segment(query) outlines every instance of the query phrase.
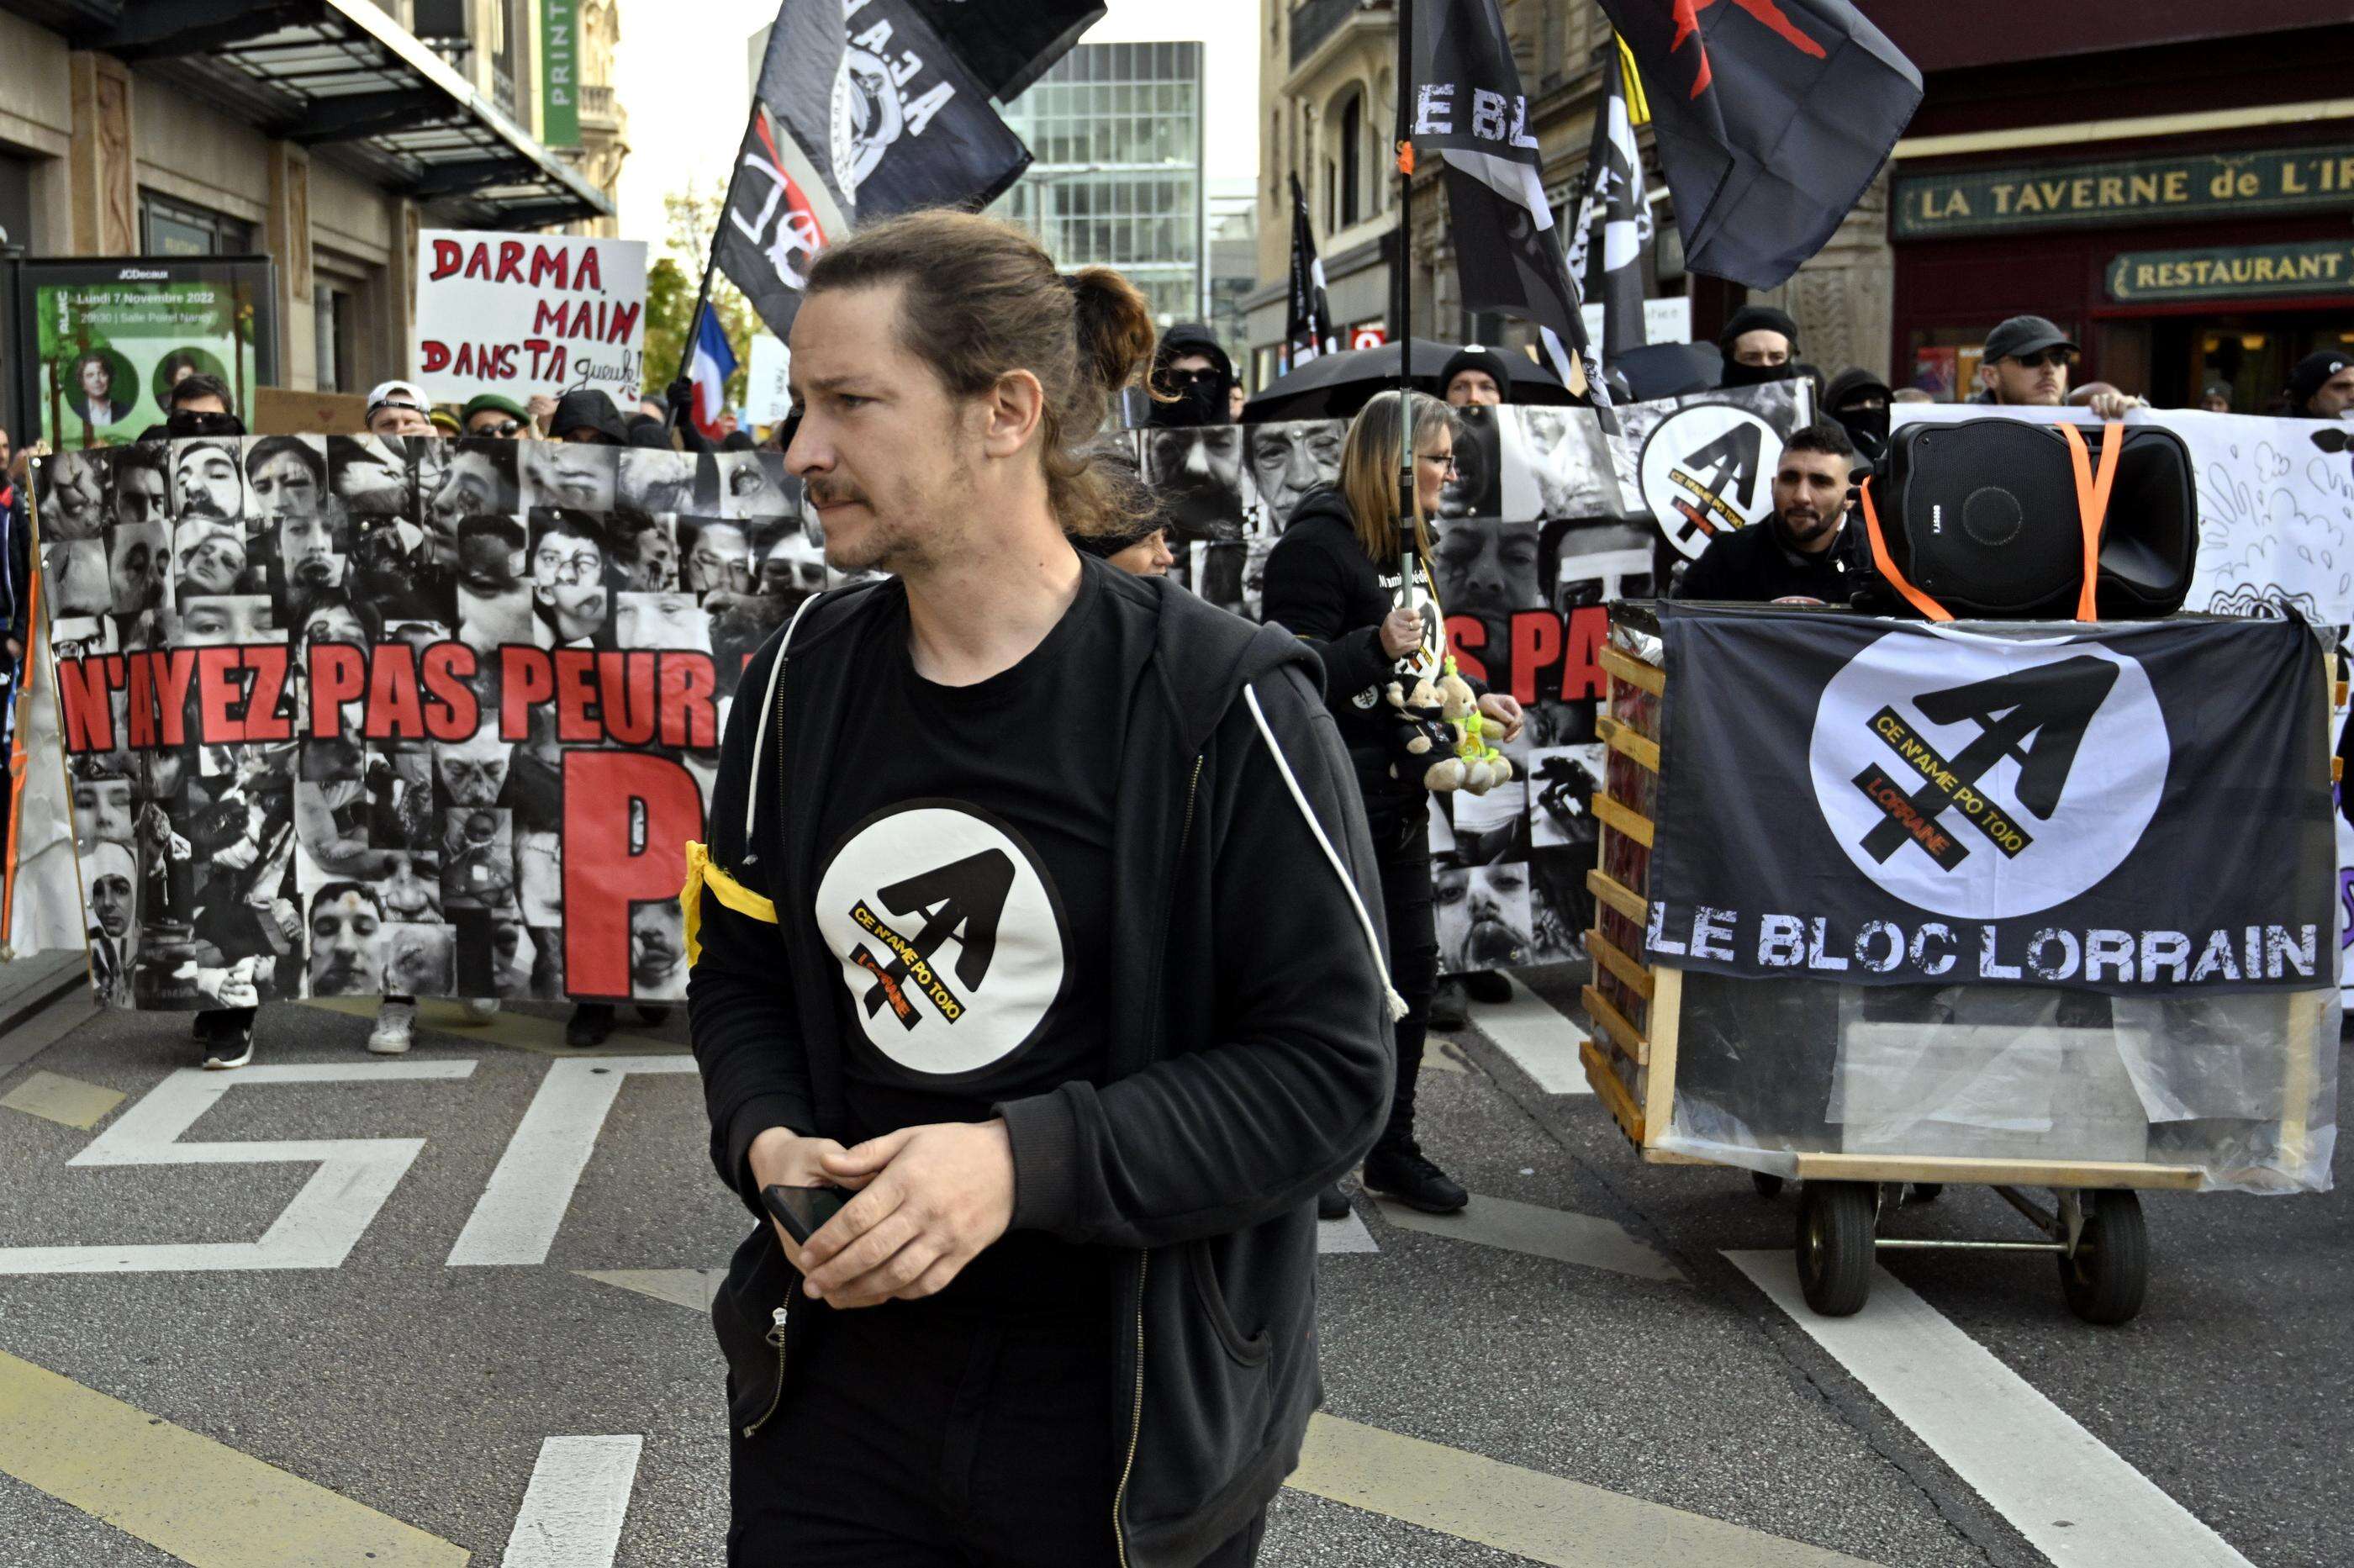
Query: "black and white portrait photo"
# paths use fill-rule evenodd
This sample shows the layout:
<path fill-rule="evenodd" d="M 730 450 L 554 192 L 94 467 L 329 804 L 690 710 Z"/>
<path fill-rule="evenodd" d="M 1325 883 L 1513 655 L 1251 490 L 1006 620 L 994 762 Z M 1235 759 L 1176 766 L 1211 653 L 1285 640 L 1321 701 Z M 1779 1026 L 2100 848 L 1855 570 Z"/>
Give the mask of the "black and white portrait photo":
<path fill-rule="evenodd" d="M 1142 481 L 1159 500 L 1172 547 L 1197 541 L 1238 541 L 1246 526 L 1248 506 L 1243 456 L 1246 430 L 1235 426 L 1152 428 L 1142 432 Z"/>
<path fill-rule="evenodd" d="M 530 441 L 520 444 L 524 507 L 564 507 L 602 514 L 613 511 L 617 493 L 619 449 L 588 442 Z"/>
<path fill-rule="evenodd" d="M 1532 941 L 1529 872 L 1524 861 L 1511 861 L 1479 866 L 1442 865 L 1435 874 L 1436 915 L 1442 970 L 1454 972 L 1507 968 L 1523 962 Z"/>
<path fill-rule="evenodd" d="M 1267 525 L 1278 534 L 1288 525 L 1300 500 L 1317 487 L 1337 484 L 1347 428 L 1345 420 L 1317 420 L 1254 425 L 1243 428 L 1247 451 L 1247 471 Z"/>

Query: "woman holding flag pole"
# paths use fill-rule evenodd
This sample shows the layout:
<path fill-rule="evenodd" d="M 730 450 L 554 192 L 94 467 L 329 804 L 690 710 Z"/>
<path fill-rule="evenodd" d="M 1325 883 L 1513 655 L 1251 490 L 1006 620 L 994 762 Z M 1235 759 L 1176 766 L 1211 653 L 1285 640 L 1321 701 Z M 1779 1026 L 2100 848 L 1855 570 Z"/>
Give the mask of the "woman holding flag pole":
<path fill-rule="evenodd" d="M 1415 1133 L 1416 1092 L 1438 966 L 1425 774 L 1439 754 L 1408 749 L 1416 730 L 1385 695 L 1390 686 L 1438 679 L 1447 667 L 1443 627 L 1428 570 L 1429 520 L 1454 464 L 1455 420 L 1447 405 L 1423 392 L 1378 393 L 1352 420 L 1342 452 L 1339 489 L 1320 488 L 1304 497 L 1266 564 L 1265 618 L 1311 641 L 1326 665 L 1326 699 L 1355 768 L 1378 862 L 1394 986 L 1408 1009 L 1397 1024 L 1396 1079 L 1387 1127 L 1363 1166 L 1365 1185 L 1430 1213 L 1457 1213 L 1469 1202 L 1464 1189 L 1422 1152 Z M 1502 694 L 1480 694 L 1479 714 L 1506 743 L 1517 737 L 1523 720 L 1518 703 Z M 1329 1219 L 1346 1215 L 1348 1200 L 1334 1187 L 1321 1196 L 1319 1211 Z M 1397 483 L 1394 463 L 1404 452 L 1408 478 Z"/>

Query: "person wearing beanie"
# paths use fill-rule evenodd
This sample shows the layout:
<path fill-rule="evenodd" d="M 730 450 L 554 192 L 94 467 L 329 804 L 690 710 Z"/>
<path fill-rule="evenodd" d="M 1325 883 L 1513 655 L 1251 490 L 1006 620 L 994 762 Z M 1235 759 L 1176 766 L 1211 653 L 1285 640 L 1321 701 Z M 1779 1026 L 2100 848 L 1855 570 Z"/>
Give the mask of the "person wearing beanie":
<path fill-rule="evenodd" d="M 1207 326 L 1188 323 L 1173 325 L 1162 334 L 1154 354 L 1150 385 L 1153 394 L 1148 423 L 1155 427 L 1192 427 L 1234 423 L 1230 392 L 1235 382 L 1231 358 Z"/>
<path fill-rule="evenodd" d="M 1157 496 L 1142 490 L 1136 448 L 1132 440 L 1114 438 L 1098 440 L 1088 450 L 1092 465 L 1108 475 L 1134 502 L 1134 516 L 1126 525 L 1110 530 L 1070 535 L 1071 542 L 1080 552 L 1101 559 L 1133 577 L 1167 577 L 1175 559 L 1167 541 L 1167 523 Z"/>
<path fill-rule="evenodd" d="M 1797 351 L 1797 327 L 1792 316 L 1772 306 L 1752 305 L 1734 313 L 1717 340 L 1725 364 L 1721 387 L 1738 387 L 1787 379 L 1793 376 L 1792 363 Z"/>
<path fill-rule="evenodd" d="M 1890 387 L 1871 371 L 1861 367 L 1850 367 L 1831 380 L 1819 404 L 1825 416 L 1838 423 L 1848 434 L 1856 450 L 1861 467 L 1876 461 L 1885 450 L 1889 433 Z"/>
<path fill-rule="evenodd" d="M 2342 345 L 2319 350 L 2299 361 L 2292 369 L 2288 387 L 2290 417 L 2340 420 L 2354 403 L 2354 349 Z"/>
<path fill-rule="evenodd" d="M 1453 407 L 1494 406 L 1511 401 L 1512 382 L 1509 364 L 1502 352 L 1473 343 L 1457 351 L 1443 366 L 1438 382 L 1443 398 Z"/>
<path fill-rule="evenodd" d="M 476 395 L 461 408 L 460 418 L 464 436 L 476 438 L 520 440 L 539 440 L 538 432 L 525 406 L 504 395 L 487 392 Z"/>
<path fill-rule="evenodd" d="M 2218 382 L 2207 385 L 2202 393 L 2200 408 L 2204 411 L 2217 413 L 2229 413 L 2232 411 L 2231 387 L 2228 384 Z"/>

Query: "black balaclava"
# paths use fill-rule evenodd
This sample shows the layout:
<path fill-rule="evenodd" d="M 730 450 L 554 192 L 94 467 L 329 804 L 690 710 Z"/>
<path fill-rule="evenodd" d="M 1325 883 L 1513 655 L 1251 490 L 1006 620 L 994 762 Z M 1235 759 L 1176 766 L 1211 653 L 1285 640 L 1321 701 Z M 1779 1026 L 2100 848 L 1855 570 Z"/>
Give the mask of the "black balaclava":
<path fill-rule="evenodd" d="M 1796 321 L 1785 312 L 1771 306 L 1752 306 L 1741 308 L 1727 323 L 1718 340 L 1723 358 L 1723 387 L 1735 387 L 1759 385 L 1792 378 L 1797 372 L 1798 334 Z M 1789 345 L 1790 359 L 1778 366 L 1752 366 L 1741 364 L 1734 358 L 1734 344 L 1741 335 L 1758 330 L 1769 330 L 1783 334 Z"/>
<path fill-rule="evenodd" d="M 1175 324 L 1163 334 L 1154 354 L 1152 378 L 1155 390 L 1164 395 L 1172 389 L 1164 381 L 1169 366 L 1177 358 L 1200 355 L 1209 358 L 1219 376 L 1212 382 L 1190 382 L 1179 388 L 1174 401 L 1151 400 L 1148 424 L 1164 429 L 1233 424 L 1229 394 L 1235 382 L 1231 358 L 1207 327 L 1191 323 Z"/>

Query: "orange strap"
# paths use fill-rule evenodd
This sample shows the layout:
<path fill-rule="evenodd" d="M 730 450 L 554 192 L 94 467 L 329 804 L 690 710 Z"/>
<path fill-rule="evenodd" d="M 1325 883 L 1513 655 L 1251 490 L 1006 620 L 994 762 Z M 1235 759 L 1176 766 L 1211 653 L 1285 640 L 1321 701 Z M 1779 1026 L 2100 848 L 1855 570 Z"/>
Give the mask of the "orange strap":
<path fill-rule="evenodd" d="M 2076 620 L 2087 622 L 2097 620 L 2096 596 L 2098 560 L 2105 517 L 2121 451 L 2123 425 L 2114 421 L 2104 424 L 2104 443 L 2096 475 L 2093 469 L 2086 442 L 2074 425 L 2062 423 L 2059 428 L 2070 449 L 2083 536 L 2083 576 Z"/>
<path fill-rule="evenodd" d="M 1868 544 L 1876 567 L 1899 593 L 1928 620 L 1935 621 L 1952 621 L 1955 617 L 1935 600 L 1912 585 L 1896 567 L 1885 546 L 1882 528 L 1871 493 L 1872 480 L 1867 479 L 1860 488 L 1860 500 L 1865 521 Z"/>
<path fill-rule="evenodd" d="M 1397 144 L 1397 168 L 1400 174 L 1410 176 L 1416 173 L 1416 161 L 1415 149 L 1411 140 L 1402 140 Z"/>

